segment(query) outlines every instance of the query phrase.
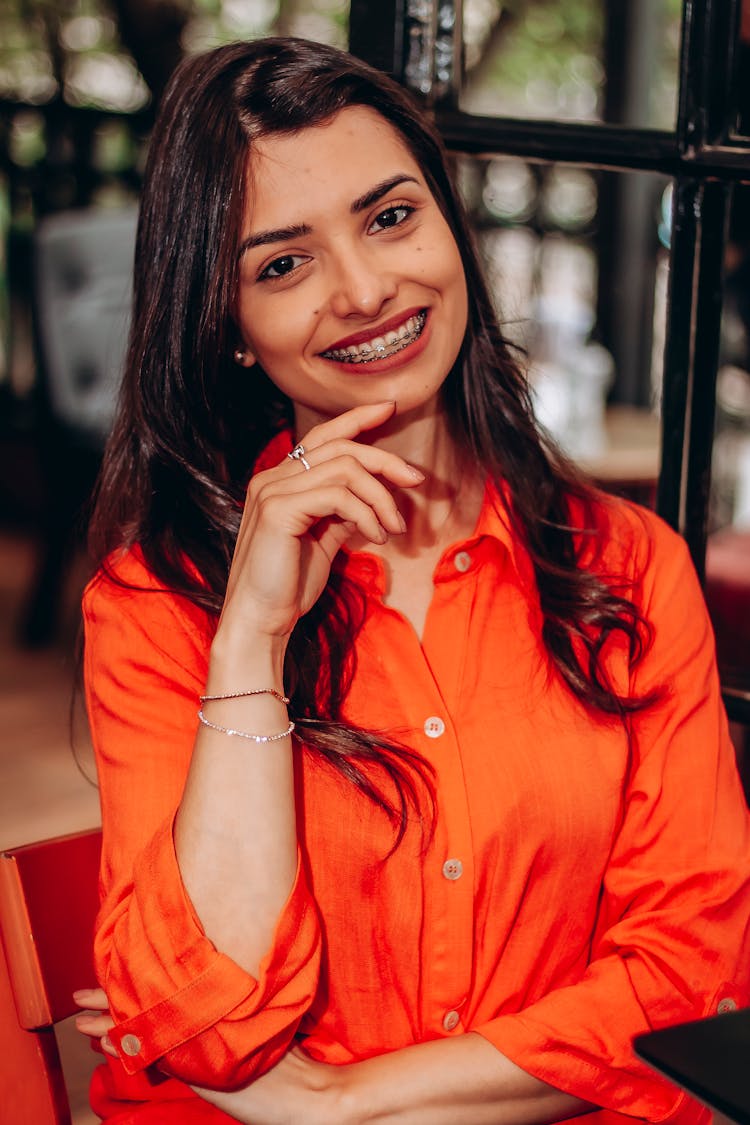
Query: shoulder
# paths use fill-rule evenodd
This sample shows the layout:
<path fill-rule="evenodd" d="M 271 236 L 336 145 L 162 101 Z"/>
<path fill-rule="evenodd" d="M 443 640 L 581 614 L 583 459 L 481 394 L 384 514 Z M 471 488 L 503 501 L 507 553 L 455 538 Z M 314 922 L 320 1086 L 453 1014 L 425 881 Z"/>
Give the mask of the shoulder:
<path fill-rule="evenodd" d="M 146 647 L 161 651 L 168 659 L 201 663 L 215 628 L 215 621 L 212 615 L 183 595 L 165 587 L 147 565 L 138 546 L 113 553 L 108 557 L 87 585 L 83 595 L 82 606 L 87 645 L 106 643 L 108 652 L 128 652 L 132 658 Z"/>
<path fill-rule="evenodd" d="M 713 655 L 713 635 L 700 582 L 685 540 L 655 513 L 636 504 L 606 496 L 598 496 L 581 534 L 587 536 L 582 564 L 602 578 L 614 592 L 632 602 L 648 625 L 653 645 L 651 665 L 658 668 L 662 659 L 663 683 L 668 680 L 679 650 L 686 660 L 691 660 L 700 652 Z M 652 657 L 657 650 L 661 651 L 662 657 Z M 594 534 L 589 530 L 593 522 Z"/>
<path fill-rule="evenodd" d="M 594 490 L 589 500 L 584 501 L 576 497 L 570 501 L 570 515 L 580 549 L 582 566 L 598 573 L 603 577 L 620 577 L 638 585 L 649 584 L 649 579 L 666 568 L 691 566 L 685 541 L 656 513 L 635 503 Z"/>

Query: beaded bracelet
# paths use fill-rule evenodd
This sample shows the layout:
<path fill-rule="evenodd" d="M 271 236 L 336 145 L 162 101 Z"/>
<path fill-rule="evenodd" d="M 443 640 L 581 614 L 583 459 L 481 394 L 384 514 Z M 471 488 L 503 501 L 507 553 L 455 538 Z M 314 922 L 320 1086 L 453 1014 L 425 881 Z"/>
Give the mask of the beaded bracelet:
<path fill-rule="evenodd" d="M 201 704 L 208 702 L 228 700 L 256 696 L 264 694 L 269 694 L 284 704 L 288 704 L 291 700 L 280 692 L 272 688 L 266 688 L 264 689 L 255 689 L 230 693 L 213 695 L 202 695 L 198 698 Z"/>
<path fill-rule="evenodd" d="M 201 724 L 216 731 L 229 736 L 236 736 L 261 744 L 283 739 L 292 733 L 295 728 L 295 723 L 290 721 L 287 728 L 283 731 L 268 735 L 261 735 L 229 728 L 212 722 L 205 717 L 202 709 L 198 710 L 198 718 Z"/>

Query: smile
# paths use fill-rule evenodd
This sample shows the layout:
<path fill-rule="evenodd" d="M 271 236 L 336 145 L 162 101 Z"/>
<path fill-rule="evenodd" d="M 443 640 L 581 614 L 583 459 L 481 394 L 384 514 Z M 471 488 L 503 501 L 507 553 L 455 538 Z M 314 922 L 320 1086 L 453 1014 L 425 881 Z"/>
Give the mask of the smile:
<path fill-rule="evenodd" d="M 320 353 L 322 357 L 340 362 L 359 364 L 365 364 L 388 358 L 403 350 L 417 340 L 422 334 L 427 318 L 427 312 L 424 310 L 410 317 L 399 327 L 362 343 L 338 349 L 334 349 Z"/>

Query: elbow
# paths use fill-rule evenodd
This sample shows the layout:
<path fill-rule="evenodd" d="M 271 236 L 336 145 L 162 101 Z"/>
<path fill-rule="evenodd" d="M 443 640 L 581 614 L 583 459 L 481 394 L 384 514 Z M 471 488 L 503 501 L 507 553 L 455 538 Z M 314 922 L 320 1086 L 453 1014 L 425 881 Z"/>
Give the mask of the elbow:
<path fill-rule="evenodd" d="M 193 1040 L 173 1049 L 155 1063 L 156 1069 L 166 1077 L 176 1078 L 190 1086 L 225 1092 L 236 1090 L 245 1087 L 272 1069 L 289 1049 L 293 1042 L 296 1026 L 280 1033 L 254 1050 L 240 1054 L 217 1034 L 203 1033 L 199 1038 L 200 1044 Z"/>

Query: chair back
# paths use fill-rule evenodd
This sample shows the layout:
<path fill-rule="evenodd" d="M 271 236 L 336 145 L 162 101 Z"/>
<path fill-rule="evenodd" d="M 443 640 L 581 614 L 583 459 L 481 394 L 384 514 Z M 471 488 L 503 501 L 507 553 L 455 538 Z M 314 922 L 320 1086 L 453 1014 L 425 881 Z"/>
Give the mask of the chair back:
<path fill-rule="evenodd" d="M 98 876 L 102 833 L 97 829 L 51 839 L 4 851 L 0 856 L 0 1033 L 0 1119 L 16 1125 L 70 1125 L 70 1111 L 53 1025 L 77 1011 L 71 991 L 95 982 L 92 960 L 93 933 L 98 903 Z"/>

